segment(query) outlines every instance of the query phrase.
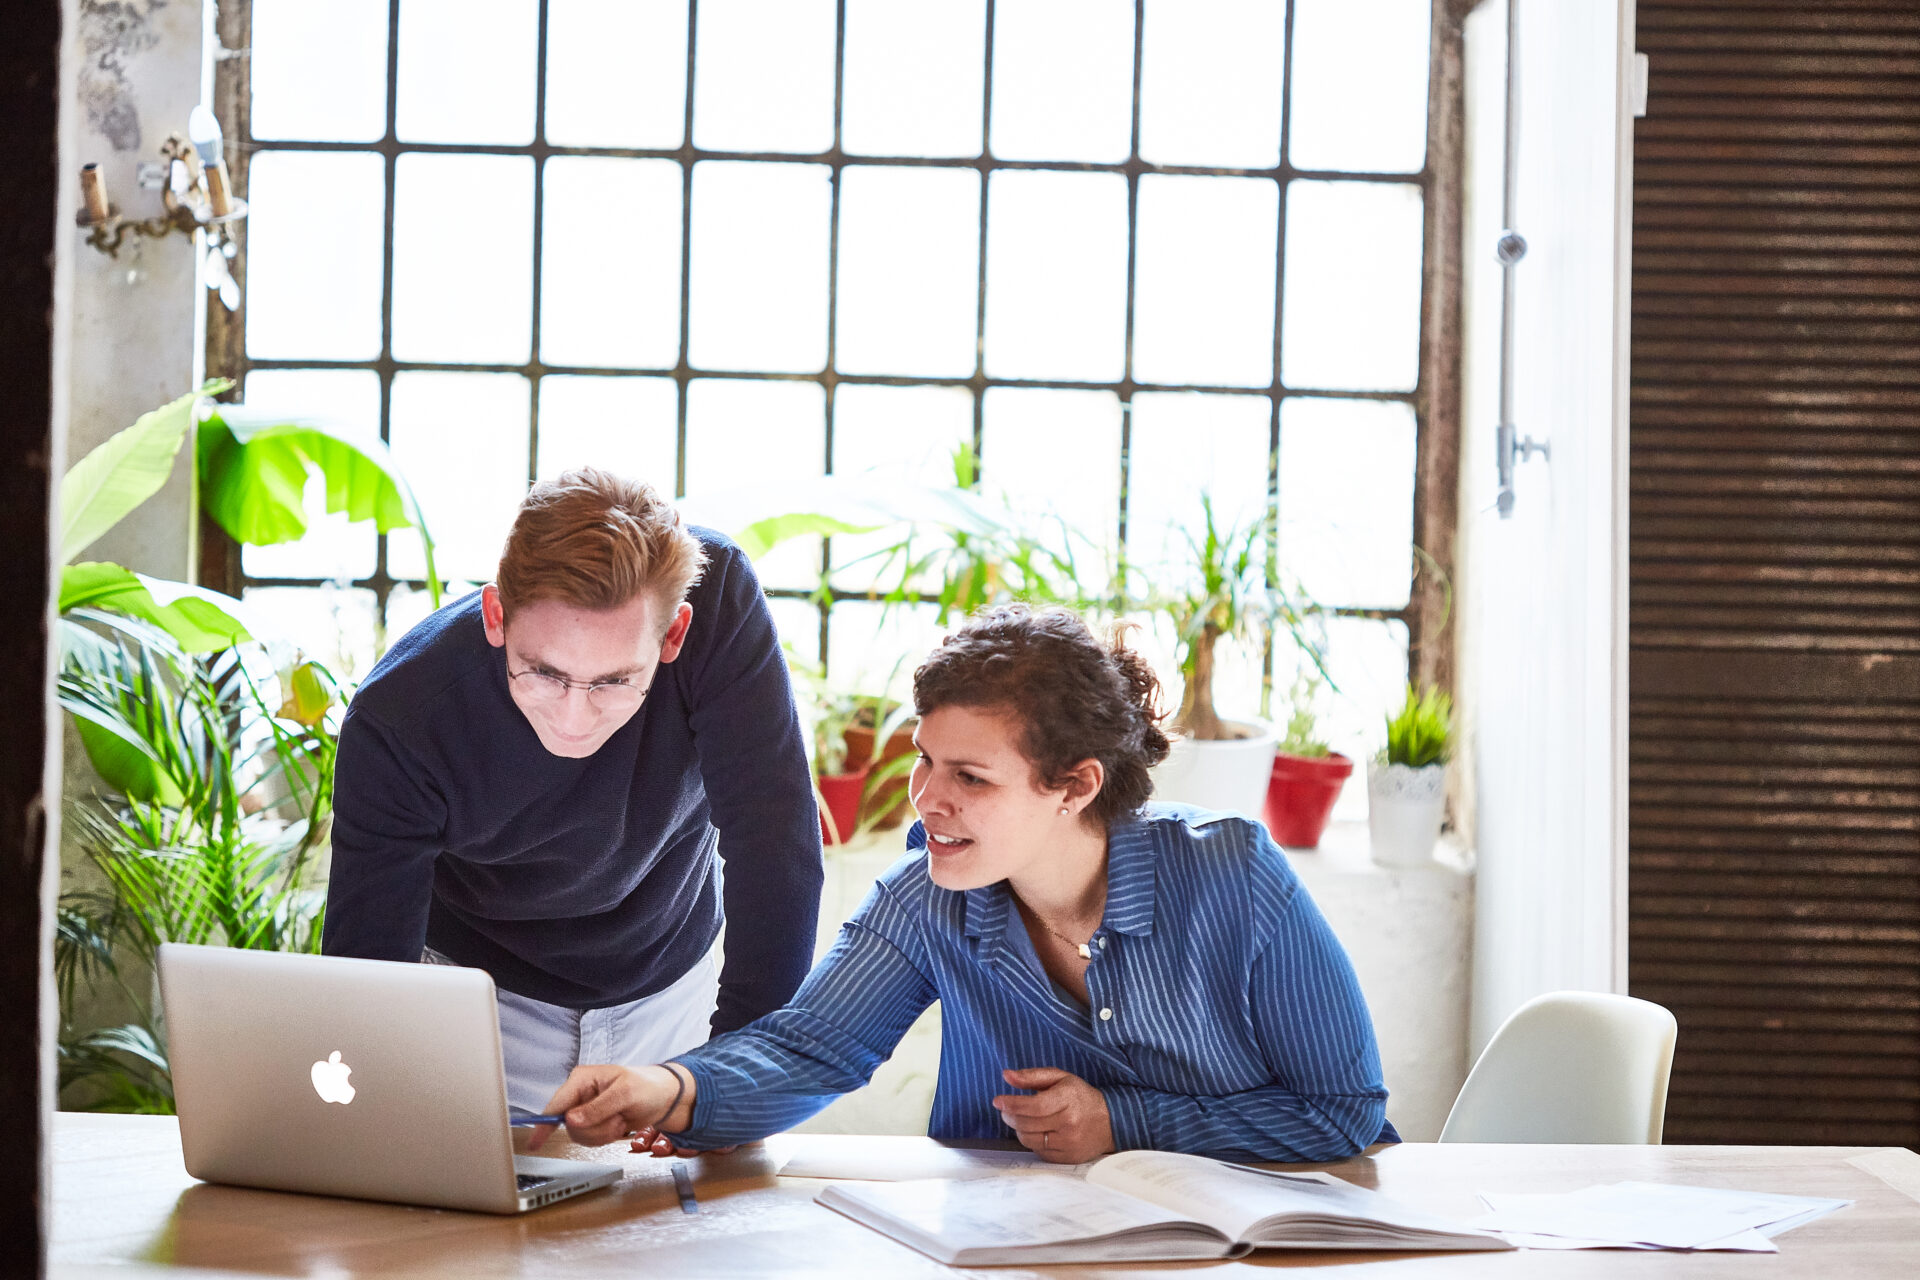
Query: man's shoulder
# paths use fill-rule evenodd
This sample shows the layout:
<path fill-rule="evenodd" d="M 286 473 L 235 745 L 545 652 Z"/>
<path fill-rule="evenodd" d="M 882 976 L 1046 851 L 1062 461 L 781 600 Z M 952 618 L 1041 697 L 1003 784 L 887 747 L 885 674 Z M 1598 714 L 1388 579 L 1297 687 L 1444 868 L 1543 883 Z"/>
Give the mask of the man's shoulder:
<path fill-rule="evenodd" d="M 493 651 L 485 636 L 478 591 L 443 606 L 413 627 L 390 647 L 355 693 L 350 708 L 360 717 L 372 716 L 394 727 L 405 727 L 443 703 L 448 690 L 484 671 Z"/>

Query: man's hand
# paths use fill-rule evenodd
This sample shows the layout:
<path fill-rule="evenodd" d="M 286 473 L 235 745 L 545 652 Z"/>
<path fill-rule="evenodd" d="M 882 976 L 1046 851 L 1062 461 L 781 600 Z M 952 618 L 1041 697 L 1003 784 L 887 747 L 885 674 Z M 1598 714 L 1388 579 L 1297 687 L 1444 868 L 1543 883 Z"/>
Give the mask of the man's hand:
<path fill-rule="evenodd" d="M 680 1090 L 680 1081 L 673 1071 L 658 1065 L 635 1070 L 616 1065 L 600 1064 L 577 1066 L 546 1106 L 543 1113 L 562 1115 L 571 1138 L 582 1145 L 592 1146 L 613 1142 L 666 1119 L 663 1114 Z M 552 1126 L 536 1126 L 529 1132 L 528 1149 L 537 1150 L 553 1132 Z M 686 1110 L 692 1099 L 684 1096 L 678 1110 Z"/>
<path fill-rule="evenodd" d="M 995 1097 L 992 1102 L 1023 1145 L 1050 1162 L 1080 1163 L 1114 1151 L 1109 1110 L 1102 1093 L 1082 1079 L 1061 1069 L 1045 1067 L 1003 1070 L 1003 1077 L 1011 1087 L 1038 1091 L 1031 1095 L 1004 1095 Z"/>

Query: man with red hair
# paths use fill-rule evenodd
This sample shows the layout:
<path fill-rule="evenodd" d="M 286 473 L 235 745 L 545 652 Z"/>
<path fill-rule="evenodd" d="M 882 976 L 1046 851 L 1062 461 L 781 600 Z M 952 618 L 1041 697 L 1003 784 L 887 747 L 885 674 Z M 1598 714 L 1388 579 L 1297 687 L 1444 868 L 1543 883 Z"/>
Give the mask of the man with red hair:
<path fill-rule="evenodd" d="M 497 986 L 510 1103 L 536 1111 L 579 1061 L 654 1061 L 778 1008 L 795 991 L 811 960 L 822 874 L 818 817 L 784 658 L 758 580 L 741 549 L 714 532 L 690 527 L 655 489 L 587 468 L 533 486 L 520 508 L 493 584 L 438 611 L 393 645 L 354 696 L 340 736 L 325 949 L 330 954 L 462 964 L 488 969 Z M 719 977 L 709 956 L 724 919 L 733 921 Z"/>

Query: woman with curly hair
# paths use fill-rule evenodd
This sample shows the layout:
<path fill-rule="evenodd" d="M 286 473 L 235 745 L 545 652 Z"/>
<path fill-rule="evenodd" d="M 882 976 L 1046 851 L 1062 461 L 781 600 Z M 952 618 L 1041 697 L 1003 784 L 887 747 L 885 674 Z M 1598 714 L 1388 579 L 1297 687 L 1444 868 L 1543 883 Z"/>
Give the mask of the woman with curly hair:
<path fill-rule="evenodd" d="M 949 1139 L 1015 1138 L 1050 1161 L 1081 1162 L 1117 1149 L 1150 1148 L 1258 1160 L 1329 1161 L 1393 1140 L 1371 1020 L 1346 955 L 1265 828 L 1243 816 L 1149 803 L 1151 767 L 1166 756 L 1153 672 L 1119 635 L 1104 644 L 1071 612 L 1014 605 L 984 610 L 943 642 L 914 674 L 918 758 L 908 788 L 918 814 L 905 857 L 886 872 L 787 1006 L 657 1067 L 579 1066 L 549 1104 L 578 1143 L 602 1143 L 636 1131 L 656 1154 L 737 1144 L 789 1128 L 867 1080 L 929 1003 L 941 1001 L 943 1046 L 929 1135 Z"/>

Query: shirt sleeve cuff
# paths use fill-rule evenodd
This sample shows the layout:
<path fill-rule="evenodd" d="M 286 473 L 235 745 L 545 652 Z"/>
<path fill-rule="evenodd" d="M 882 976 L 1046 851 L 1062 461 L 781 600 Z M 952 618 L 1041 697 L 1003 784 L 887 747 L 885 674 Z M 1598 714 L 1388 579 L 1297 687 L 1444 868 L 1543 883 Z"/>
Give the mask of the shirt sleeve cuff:
<path fill-rule="evenodd" d="M 691 1076 L 695 1090 L 694 1104 L 689 1128 L 683 1132 L 669 1135 L 677 1139 L 699 1135 L 711 1125 L 717 1104 L 716 1099 L 715 1074 L 697 1059 L 675 1058 L 667 1061 L 682 1068 Z"/>
<path fill-rule="evenodd" d="M 1153 1148 L 1151 1119 L 1149 1113 L 1149 1102 L 1141 1090 L 1126 1086 L 1108 1086 L 1101 1090 L 1109 1111 L 1109 1123 L 1116 1151 L 1121 1151 Z"/>

